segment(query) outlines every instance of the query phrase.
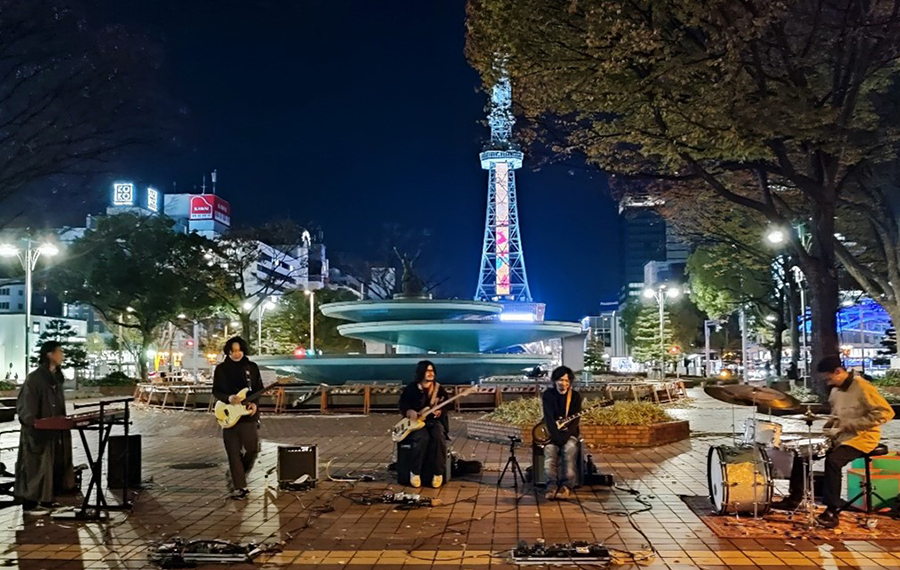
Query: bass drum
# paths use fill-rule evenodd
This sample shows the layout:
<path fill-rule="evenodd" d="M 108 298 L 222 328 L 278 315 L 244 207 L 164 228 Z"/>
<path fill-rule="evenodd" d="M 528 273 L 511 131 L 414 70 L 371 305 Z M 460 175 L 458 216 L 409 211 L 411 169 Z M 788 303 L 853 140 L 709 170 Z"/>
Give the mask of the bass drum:
<path fill-rule="evenodd" d="M 754 502 L 757 506 L 756 513 L 763 514 L 768 511 L 772 503 L 774 484 L 771 469 L 771 464 L 765 449 L 756 445 L 743 447 L 715 446 L 710 448 L 708 456 L 708 480 L 710 499 L 717 514 L 733 514 L 754 513 Z"/>

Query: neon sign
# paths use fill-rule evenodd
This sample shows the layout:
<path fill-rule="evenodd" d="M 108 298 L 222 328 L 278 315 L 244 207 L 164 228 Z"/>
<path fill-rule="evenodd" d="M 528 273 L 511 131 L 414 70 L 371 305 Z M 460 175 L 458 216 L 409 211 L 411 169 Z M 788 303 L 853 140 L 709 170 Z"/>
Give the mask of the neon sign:
<path fill-rule="evenodd" d="M 495 163 L 495 246 L 496 296 L 505 296 L 510 294 L 509 224 L 509 194 L 508 189 L 509 177 L 508 164 L 504 162 Z"/>
<path fill-rule="evenodd" d="M 132 183 L 115 183 L 113 190 L 113 204 L 117 206 L 131 206 L 134 202 L 134 187 Z"/>

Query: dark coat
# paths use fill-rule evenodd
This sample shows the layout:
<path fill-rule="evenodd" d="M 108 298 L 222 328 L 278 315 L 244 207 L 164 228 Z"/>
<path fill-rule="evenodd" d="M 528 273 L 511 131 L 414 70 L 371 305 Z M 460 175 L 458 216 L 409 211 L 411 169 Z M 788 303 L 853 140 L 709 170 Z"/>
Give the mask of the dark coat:
<path fill-rule="evenodd" d="M 47 366 L 41 366 L 28 375 L 20 391 L 17 402 L 17 413 L 21 425 L 18 458 L 16 465 L 15 496 L 24 500 L 51 502 L 56 494 L 73 490 L 75 483 L 72 456 L 71 433 L 67 430 L 38 430 L 33 427 L 36 419 L 67 415 L 63 385 L 64 379 L 60 370 L 51 372 Z"/>
<path fill-rule="evenodd" d="M 566 406 L 567 394 L 560 394 L 556 388 L 552 386 L 542 393 L 542 404 L 545 421 L 551 437 L 551 442 L 558 446 L 563 446 L 572 437 L 578 438 L 580 434 L 580 419 L 576 419 L 567 425 L 562 431 L 556 427 L 556 421 L 581 412 L 582 408 L 582 398 L 580 394 L 572 389 L 572 397 L 568 412 L 566 415 Z"/>
<path fill-rule="evenodd" d="M 264 388 L 258 366 L 245 356 L 239 361 L 235 361 L 228 357 L 216 367 L 214 373 L 212 393 L 215 398 L 227 404 L 229 397 L 236 394 L 245 388 L 249 388 L 248 396 L 243 403 L 258 403 Z M 259 411 L 252 416 L 243 416 L 237 421 L 242 422 L 258 421 Z"/>
<path fill-rule="evenodd" d="M 399 406 L 401 413 L 405 416 L 409 410 L 421 411 L 431 406 L 429 396 L 425 391 L 420 388 L 420 384 L 416 382 L 412 382 L 405 387 L 400 397 Z M 449 405 L 441 409 L 442 413 L 440 418 L 435 418 L 432 414 L 425 419 L 426 424 L 437 422 L 441 423 L 444 429 L 445 437 L 449 437 Z M 449 398 L 449 393 L 438 383 L 437 404 Z"/>

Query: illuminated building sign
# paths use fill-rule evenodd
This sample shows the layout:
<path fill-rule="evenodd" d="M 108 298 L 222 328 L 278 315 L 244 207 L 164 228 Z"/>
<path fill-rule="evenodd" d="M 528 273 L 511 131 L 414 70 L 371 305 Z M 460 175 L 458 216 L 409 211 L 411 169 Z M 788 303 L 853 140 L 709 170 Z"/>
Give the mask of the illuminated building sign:
<path fill-rule="evenodd" d="M 152 188 L 148 188 L 147 193 L 147 205 L 148 209 L 154 212 L 158 212 L 159 204 L 159 192 Z"/>
<path fill-rule="evenodd" d="M 132 206 L 134 203 L 134 187 L 132 183 L 115 183 L 113 190 L 113 205 L 118 206 Z"/>
<path fill-rule="evenodd" d="M 510 294 L 509 226 L 509 200 L 508 185 L 509 181 L 508 164 L 504 162 L 497 162 L 495 166 L 495 213 L 496 223 L 495 227 L 496 277 L 496 296 L 505 296 Z"/>
<path fill-rule="evenodd" d="M 230 204 L 226 201 L 214 194 L 204 194 L 190 196 L 190 203 L 189 220 L 195 221 L 204 220 L 214 220 L 225 225 L 230 225 Z"/>

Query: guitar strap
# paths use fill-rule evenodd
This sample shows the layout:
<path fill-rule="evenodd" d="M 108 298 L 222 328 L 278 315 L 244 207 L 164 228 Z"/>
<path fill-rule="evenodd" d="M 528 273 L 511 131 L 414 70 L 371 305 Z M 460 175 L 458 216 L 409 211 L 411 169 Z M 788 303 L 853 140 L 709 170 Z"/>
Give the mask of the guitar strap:
<path fill-rule="evenodd" d="M 565 409 L 565 413 L 563 417 L 566 418 L 569 416 L 569 411 L 572 398 L 572 388 L 570 387 L 567 393 L 566 405 Z"/>
<path fill-rule="evenodd" d="M 436 382 L 432 382 L 432 386 L 429 392 L 429 399 L 430 403 L 429 407 L 434 407 L 437 403 L 440 385 Z"/>

